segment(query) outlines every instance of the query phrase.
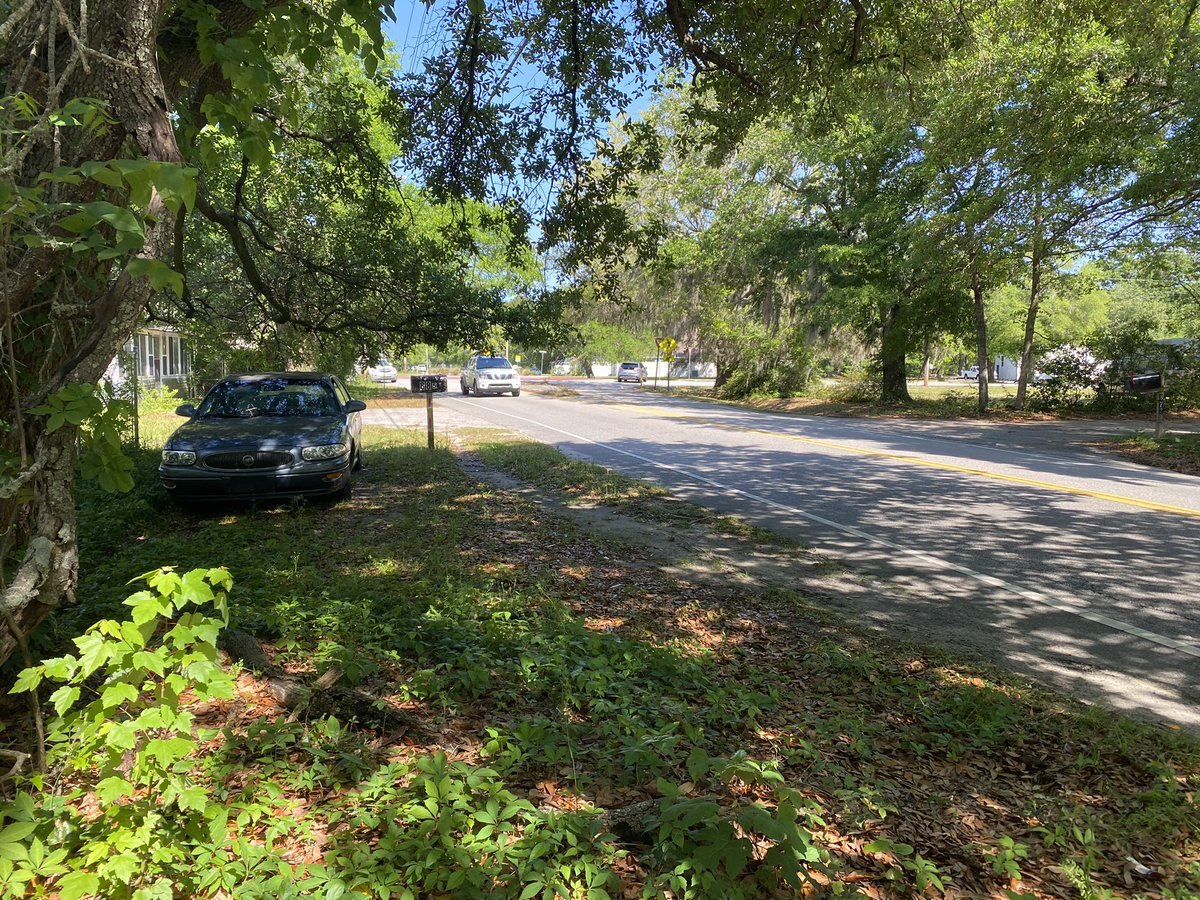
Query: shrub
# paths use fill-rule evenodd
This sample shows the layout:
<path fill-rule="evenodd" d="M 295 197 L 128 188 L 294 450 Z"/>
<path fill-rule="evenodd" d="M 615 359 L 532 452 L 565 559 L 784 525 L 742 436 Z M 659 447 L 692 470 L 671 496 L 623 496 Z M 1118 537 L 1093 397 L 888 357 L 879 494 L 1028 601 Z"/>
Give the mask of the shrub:
<path fill-rule="evenodd" d="M 141 413 L 173 412 L 182 401 L 180 395 L 169 386 L 164 385 L 141 392 L 138 397 L 138 408 Z"/>
<path fill-rule="evenodd" d="M 1035 385 L 1031 391 L 1030 404 L 1033 408 L 1050 409 L 1076 409 L 1097 389 L 1108 364 L 1098 360 L 1093 352 L 1085 347 L 1066 344 L 1043 353 L 1038 371 L 1049 378 Z"/>
<path fill-rule="evenodd" d="M 33 691 L 46 681 L 61 685 L 50 697 L 56 714 L 47 733 L 48 759 L 68 790 L 34 799 L 44 786 L 42 775 L 31 778 L 13 800 L 0 805 L 0 894 L 22 897 L 30 886 L 53 884 L 62 900 L 73 900 L 85 895 L 150 898 L 174 896 L 173 890 L 187 890 L 196 846 L 227 841 L 227 812 L 192 775 L 189 759 L 198 746 L 192 713 L 180 707 L 185 692 L 200 701 L 232 697 L 232 678 L 220 668 L 215 639 L 228 620 L 226 593 L 233 582 L 225 569 L 193 570 L 181 576 L 165 567 L 142 577 L 149 588 L 127 598 L 131 620 L 100 620 L 74 641 L 79 653 L 47 660 L 20 673 L 13 692 Z M 210 606 L 217 612 L 215 617 L 196 609 Z"/>

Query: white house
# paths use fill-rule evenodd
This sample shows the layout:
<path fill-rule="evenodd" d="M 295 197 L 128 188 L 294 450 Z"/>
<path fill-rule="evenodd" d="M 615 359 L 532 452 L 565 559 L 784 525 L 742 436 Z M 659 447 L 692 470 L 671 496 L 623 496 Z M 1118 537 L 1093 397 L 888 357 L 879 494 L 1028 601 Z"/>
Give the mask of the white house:
<path fill-rule="evenodd" d="M 170 328 L 154 326 L 141 329 L 132 336 L 115 359 L 109 365 L 104 377 L 117 386 L 125 384 L 136 374 L 141 388 L 154 388 L 169 387 L 176 390 L 185 390 L 191 371 L 191 351 L 185 338 Z"/>

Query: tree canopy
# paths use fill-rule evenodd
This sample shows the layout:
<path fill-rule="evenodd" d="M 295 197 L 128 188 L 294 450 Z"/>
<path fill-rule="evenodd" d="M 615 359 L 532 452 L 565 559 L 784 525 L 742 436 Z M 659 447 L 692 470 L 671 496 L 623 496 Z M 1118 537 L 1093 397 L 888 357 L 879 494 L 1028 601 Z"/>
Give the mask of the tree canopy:
<path fill-rule="evenodd" d="M 1023 354 L 1028 356 L 1042 291 L 1080 254 L 1192 234 L 1200 165 L 1195 120 L 1200 87 L 1195 9 L 1155 0 L 1135 8 L 1109 0 L 1080 3 L 795 3 L 735 4 L 465 0 L 427 4 L 438 25 L 423 55 L 397 75 L 382 40 L 391 7 L 359 2 L 116 0 L 96 9 L 72 0 L 21 0 L 0 21 L 4 164 L 0 170 L 3 348 L 0 520 L 6 657 L 16 638 L 72 592 L 76 563 L 71 492 L 81 432 L 90 468 L 118 487 L 125 477 L 113 434 L 89 389 L 146 311 L 164 320 L 199 319 L 218 334 L 265 335 L 303 353 L 334 340 L 344 356 L 381 346 L 468 341 L 499 326 L 529 336 L 550 332 L 572 298 L 607 295 L 622 285 L 659 297 L 687 295 L 685 329 L 703 329 L 748 389 L 766 383 L 787 391 L 804 382 L 815 344 L 847 328 L 872 347 L 885 395 L 902 397 L 905 355 L 937 331 L 960 341 L 973 318 L 977 361 L 988 363 L 986 293 L 1028 279 Z M 669 121 L 624 122 L 622 142 L 608 140 L 609 119 L 662 74 L 659 94 L 688 85 Z M 564 273 L 545 285 L 531 256 L 530 235 Z M 629 199 L 634 188 L 657 196 L 658 216 Z"/>

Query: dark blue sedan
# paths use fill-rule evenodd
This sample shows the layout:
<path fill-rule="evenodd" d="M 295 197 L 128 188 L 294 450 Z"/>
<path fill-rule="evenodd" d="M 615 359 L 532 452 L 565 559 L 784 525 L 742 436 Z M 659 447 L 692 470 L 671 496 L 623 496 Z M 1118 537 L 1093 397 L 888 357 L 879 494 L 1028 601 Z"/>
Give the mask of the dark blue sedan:
<path fill-rule="evenodd" d="M 303 496 L 349 498 L 352 490 L 352 471 L 361 468 L 360 414 L 366 407 L 362 401 L 353 399 L 340 379 L 333 375 L 305 372 L 235 375 L 213 386 L 197 409 L 188 403 L 175 411 L 190 419 L 165 442 L 159 472 L 163 487 L 176 499 L 187 501 Z"/>

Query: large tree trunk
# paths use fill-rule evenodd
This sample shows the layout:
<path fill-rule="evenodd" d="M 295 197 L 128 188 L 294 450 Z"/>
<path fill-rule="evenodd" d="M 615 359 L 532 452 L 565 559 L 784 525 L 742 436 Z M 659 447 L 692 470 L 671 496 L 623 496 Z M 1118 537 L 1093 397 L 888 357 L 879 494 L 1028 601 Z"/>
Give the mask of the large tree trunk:
<path fill-rule="evenodd" d="M 929 387 L 931 374 L 932 341 L 930 331 L 926 328 L 923 339 L 922 373 L 923 387 Z"/>
<path fill-rule="evenodd" d="M 1033 368 L 1033 349 L 1036 325 L 1041 295 L 1041 257 L 1035 252 L 1032 260 L 1030 296 L 1020 358 L 1017 391 L 1014 405 L 1019 409 L 1025 409 L 1028 382 Z"/>
<path fill-rule="evenodd" d="M 977 412 L 982 415 L 987 412 L 989 401 L 988 387 L 990 374 L 989 369 L 987 327 L 983 285 L 978 269 L 973 264 L 970 276 L 970 283 L 973 303 L 976 343 L 976 364 L 979 368 Z"/>
<path fill-rule="evenodd" d="M 10 579 L 0 572 L 0 664 L 18 644 L 9 622 L 27 634 L 59 605 L 73 600 L 78 560 L 73 492 L 77 432 L 70 425 L 48 434 L 46 418 L 30 411 L 68 383 L 94 384 L 135 326 L 151 292 L 150 283 L 89 253 L 72 255 L 58 245 L 26 245 L 7 232 L 3 246 L 2 299 L 5 370 L 0 379 L 0 408 L 3 420 L 19 426 L 0 434 L 0 447 L 21 461 L 18 475 L 0 491 L 0 549 L 5 557 L 21 559 Z M 33 127 L 8 145 L 12 181 L 20 187 L 38 184 L 40 174 L 57 167 L 122 158 L 178 162 L 168 99 L 158 67 L 157 38 L 164 8 L 152 0 L 116 0 L 93 8 L 86 32 L 74 21 L 74 35 L 84 34 L 92 52 L 82 54 L 69 38 L 64 12 L 48 17 L 50 4 L 37 2 L 26 17 L 13 23 L 9 41 L 0 52 L 0 74 L 7 94 L 26 89 L 47 109 L 55 109 L 76 96 L 102 99 L 113 122 L 105 129 Z M 148 207 L 146 241 L 135 257 L 160 259 L 167 257 L 174 217 L 155 194 Z M 48 202 L 67 203 L 105 199 L 124 204 L 97 182 L 85 179 L 79 184 L 55 183 L 45 188 Z M 48 216 L 32 222 L 8 225 L 20 231 L 55 230 Z M 48 42 L 42 27 L 49 19 L 56 29 Z"/>
<path fill-rule="evenodd" d="M 886 309 L 881 322 L 881 345 L 880 349 L 881 391 L 880 398 L 882 403 L 896 403 L 909 402 L 911 398 L 908 391 L 905 364 L 907 348 L 907 332 L 900 322 L 901 302 L 897 299 Z"/>
<path fill-rule="evenodd" d="M 1041 273 L 1044 255 L 1042 201 L 1039 193 L 1037 200 L 1034 219 L 1034 231 L 1031 249 L 1031 287 L 1019 366 L 1017 391 L 1015 405 L 1019 410 L 1025 407 L 1028 382 L 1032 374 L 1033 366 L 1033 349 L 1037 319 L 1041 296 Z"/>

